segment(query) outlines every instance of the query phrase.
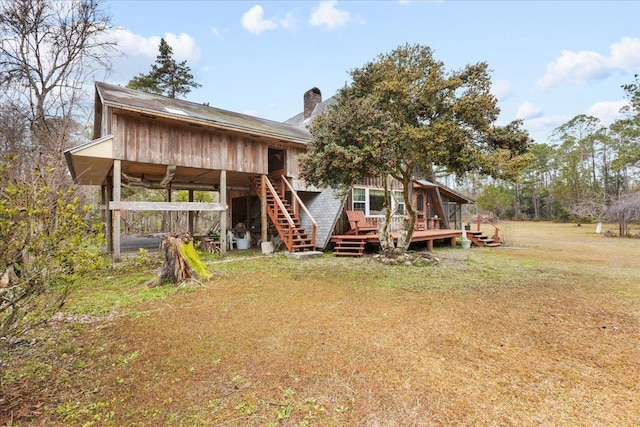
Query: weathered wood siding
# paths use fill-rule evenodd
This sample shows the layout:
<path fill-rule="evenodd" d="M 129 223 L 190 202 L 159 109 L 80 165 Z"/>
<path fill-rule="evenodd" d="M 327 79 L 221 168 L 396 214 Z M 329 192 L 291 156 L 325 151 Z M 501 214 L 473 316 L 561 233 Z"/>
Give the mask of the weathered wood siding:
<path fill-rule="evenodd" d="M 366 178 L 358 182 L 355 186 L 358 187 L 363 187 L 380 189 L 384 189 L 384 182 L 382 178 Z M 390 189 L 397 190 L 402 190 L 402 183 L 394 179 L 390 180 Z"/>
<path fill-rule="evenodd" d="M 300 161 L 299 157 L 306 152 L 306 147 L 289 147 L 287 151 L 287 171 L 288 175 L 291 179 L 290 182 L 295 191 L 304 191 L 319 192 L 319 189 L 308 185 L 304 180 L 300 179 Z"/>
<path fill-rule="evenodd" d="M 174 124 L 170 122 L 117 114 L 112 116 L 113 122 L 112 131 L 114 135 L 114 155 L 120 159 L 135 162 L 234 171 L 259 174 L 267 172 L 267 160 L 266 145 L 260 141 L 213 130 L 186 125 Z"/>

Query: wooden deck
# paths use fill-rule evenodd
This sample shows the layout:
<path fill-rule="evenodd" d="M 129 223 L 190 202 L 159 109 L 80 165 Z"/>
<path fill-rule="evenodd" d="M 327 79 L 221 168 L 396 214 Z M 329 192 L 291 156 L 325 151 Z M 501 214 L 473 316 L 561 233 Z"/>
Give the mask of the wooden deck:
<path fill-rule="evenodd" d="M 370 233 L 372 234 L 348 235 L 335 235 L 331 237 L 330 242 L 334 243 L 334 254 L 350 256 L 362 256 L 365 244 L 379 244 L 380 240 L 378 234 Z M 411 241 L 412 243 L 425 242 L 427 251 L 433 251 L 433 242 L 436 240 L 446 240 L 452 247 L 456 247 L 456 239 L 462 236 L 462 230 L 434 229 L 427 230 L 418 230 L 414 231 Z M 393 239 L 397 242 L 398 232 L 392 232 Z"/>

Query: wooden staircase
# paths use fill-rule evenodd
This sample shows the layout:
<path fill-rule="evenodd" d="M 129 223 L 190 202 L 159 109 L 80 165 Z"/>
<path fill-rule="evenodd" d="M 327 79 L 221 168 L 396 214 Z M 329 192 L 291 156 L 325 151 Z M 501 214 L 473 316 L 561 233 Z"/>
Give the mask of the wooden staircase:
<path fill-rule="evenodd" d="M 472 241 L 476 245 L 482 247 L 486 246 L 487 247 L 494 247 L 501 246 L 501 243 L 499 237 L 496 242 L 495 236 L 491 237 L 484 235 L 482 231 L 473 231 L 467 230 L 466 233 L 468 239 Z"/>
<path fill-rule="evenodd" d="M 289 187 L 292 192 L 294 200 L 293 206 L 288 202 L 284 196 L 284 185 L 278 185 L 272 177 L 266 177 L 263 181 L 262 176 L 254 176 L 252 180 L 253 181 L 254 189 L 260 199 L 266 194 L 267 212 L 270 220 L 282 239 L 289 252 L 296 252 L 311 251 L 315 249 L 316 243 L 315 238 L 316 226 L 315 222 L 312 218 L 313 228 L 311 236 L 309 236 L 301 224 L 298 209 L 301 206 L 306 212 L 306 209 L 293 189 Z M 262 182 L 267 183 L 263 193 Z M 286 179 L 282 177 L 283 183 L 287 184 Z"/>
<path fill-rule="evenodd" d="M 343 235 L 339 236 L 334 236 L 331 241 L 334 242 L 333 253 L 334 256 L 350 256 L 359 257 L 363 255 L 367 238 L 367 235 Z"/>

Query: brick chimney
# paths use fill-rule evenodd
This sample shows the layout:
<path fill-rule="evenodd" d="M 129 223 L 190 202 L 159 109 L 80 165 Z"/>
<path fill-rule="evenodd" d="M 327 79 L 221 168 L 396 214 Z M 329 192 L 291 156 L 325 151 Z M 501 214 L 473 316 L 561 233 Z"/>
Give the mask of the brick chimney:
<path fill-rule="evenodd" d="M 311 117 L 312 114 L 316 105 L 322 102 L 322 98 L 321 91 L 315 87 L 304 93 L 304 110 L 303 114 L 305 120 Z"/>

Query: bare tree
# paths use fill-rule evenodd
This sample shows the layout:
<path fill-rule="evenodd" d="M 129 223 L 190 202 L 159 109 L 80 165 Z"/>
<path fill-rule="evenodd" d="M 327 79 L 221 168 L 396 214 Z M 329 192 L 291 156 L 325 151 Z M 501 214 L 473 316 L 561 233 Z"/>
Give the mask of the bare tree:
<path fill-rule="evenodd" d="M 0 2 L 0 127 L 0 286 L 0 352 L 36 324 L 45 320 L 62 305 L 68 289 L 80 273 L 97 266 L 98 257 L 95 248 L 101 244 L 93 240 L 99 234 L 87 233 L 86 213 L 73 189 L 63 162 L 63 151 L 79 137 L 82 127 L 79 123 L 84 114 L 81 108 L 85 86 L 97 71 L 108 69 L 110 55 L 115 52 L 115 44 L 108 39 L 109 19 L 96 0 L 13 0 Z"/>
<path fill-rule="evenodd" d="M 619 231 L 621 236 L 625 236 L 629 233 L 628 226 L 629 222 L 640 220 L 640 192 L 635 192 L 637 193 L 626 194 L 620 197 L 607 211 L 607 219 L 619 222 Z"/>
<path fill-rule="evenodd" d="M 79 115 L 78 105 L 84 94 L 83 87 L 97 71 L 108 70 L 110 58 L 115 51 L 115 43 L 107 38 L 110 25 L 109 17 L 101 10 L 99 2 L 95 0 L 73 0 L 61 2 L 50 0 L 13 0 L 0 3 L 0 87 L 8 98 L 20 106 L 17 110 L 22 113 L 30 128 L 29 146 L 35 150 L 32 155 L 40 164 L 62 159 L 62 150 L 67 148 Z"/>

